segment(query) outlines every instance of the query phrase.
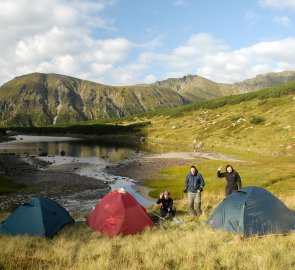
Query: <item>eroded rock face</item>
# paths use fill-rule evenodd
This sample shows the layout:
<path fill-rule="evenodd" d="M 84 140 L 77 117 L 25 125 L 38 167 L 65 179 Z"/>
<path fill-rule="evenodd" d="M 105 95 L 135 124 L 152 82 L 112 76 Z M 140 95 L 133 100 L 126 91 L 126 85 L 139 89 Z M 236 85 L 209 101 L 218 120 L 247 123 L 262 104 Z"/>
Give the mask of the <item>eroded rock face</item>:
<path fill-rule="evenodd" d="M 101 118 L 107 118 L 127 116 L 161 108 L 180 106 L 188 103 L 188 101 L 176 92 L 170 89 L 148 85 L 143 85 L 124 87 L 116 87 L 103 85 L 66 76 L 54 74 L 45 74 L 35 73 L 17 77 L 0 87 L 0 122 L 11 125 L 30 126 L 37 126 L 75 121 L 80 121 Z"/>

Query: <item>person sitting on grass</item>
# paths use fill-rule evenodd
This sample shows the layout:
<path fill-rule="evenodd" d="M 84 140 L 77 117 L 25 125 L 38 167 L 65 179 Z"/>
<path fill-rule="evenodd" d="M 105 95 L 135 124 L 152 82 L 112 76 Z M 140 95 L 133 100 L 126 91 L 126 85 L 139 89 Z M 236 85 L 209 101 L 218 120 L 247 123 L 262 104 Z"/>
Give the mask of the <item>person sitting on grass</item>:
<path fill-rule="evenodd" d="M 160 204 L 160 209 L 161 217 L 165 219 L 168 219 L 174 217 L 176 213 L 176 209 L 173 204 L 173 200 L 170 196 L 170 192 L 167 190 L 160 194 L 160 198 L 158 199 L 156 203 L 159 204 Z"/>

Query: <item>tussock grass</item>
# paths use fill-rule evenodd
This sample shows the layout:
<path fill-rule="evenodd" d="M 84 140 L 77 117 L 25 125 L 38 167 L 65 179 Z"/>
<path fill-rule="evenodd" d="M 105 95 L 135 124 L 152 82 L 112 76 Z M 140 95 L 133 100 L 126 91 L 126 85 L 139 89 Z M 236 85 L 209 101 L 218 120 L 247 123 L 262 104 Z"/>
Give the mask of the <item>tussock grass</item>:
<path fill-rule="evenodd" d="M 189 269 L 291 269 L 295 268 L 295 256 L 292 251 L 295 247 L 295 235 L 256 237 L 241 240 L 231 234 L 221 231 L 216 231 L 204 225 L 207 215 L 207 210 L 199 219 L 190 217 L 185 214 L 185 200 L 176 201 L 177 208 L 181 210 L 178 216 L 184 219 L 184 223 L 175 225 L 168 222 L 162 222 L 158 228 L 149 229 L 139 234 L 123 237 L 110 237 L 91 231 L 84 223 L 65 228 L 52 240 L 36 237 L 18 237 L 0 236 L 1 246 L 6 246 L 1 250 L 0 261 L 0 268 L 5 269 L 83 269 L 87 270 L 98 269 Z M 208 196 L 206 202 L 216 201 L 216 196 Z"/>

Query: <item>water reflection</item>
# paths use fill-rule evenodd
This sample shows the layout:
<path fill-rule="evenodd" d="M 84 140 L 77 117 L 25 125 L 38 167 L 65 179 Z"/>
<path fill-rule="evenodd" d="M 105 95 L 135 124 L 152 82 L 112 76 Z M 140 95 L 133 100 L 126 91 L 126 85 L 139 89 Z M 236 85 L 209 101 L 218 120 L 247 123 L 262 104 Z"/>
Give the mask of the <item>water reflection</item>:
<path fill-rule="evenodd" d="M 61 151 L 64 151 L 66 156 L 86 158 L 96 157 L 99 158 L 104 158 L 112 162 L 116 162 L 130 157 L 130 155 L 136 151 L 136 147 L 122 145 L 118 146 L 110 145 L 102 145 L 97 142 L 93 140 L 85 140 L 72 138 L 56 137 L 28 136 L 17 136 L 16 139 L 18 140 L 0 144 L 0 153 L 8 153 L 12 152 L 18 154 L 38 155 L 42 153 L 49 155 L 60 155 Z"/>

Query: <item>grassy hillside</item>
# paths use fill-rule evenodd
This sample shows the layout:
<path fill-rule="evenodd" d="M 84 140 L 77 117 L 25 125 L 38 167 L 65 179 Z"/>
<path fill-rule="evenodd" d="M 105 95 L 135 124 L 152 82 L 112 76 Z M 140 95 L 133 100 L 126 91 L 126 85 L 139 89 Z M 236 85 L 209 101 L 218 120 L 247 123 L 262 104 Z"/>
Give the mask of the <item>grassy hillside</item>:
<path fill-rule="evenodd" d="M 119 87 L 104 85 L 67 76 L 55 74 L 34 73 L 14 78 L 0 87 L 0 125 L 13 126 L 44 126 L 52 124 L 65 123 L 95 119 L 121 117 L 145 112 L 162 108 L 180 106 L 189 102 L 173 90 L 151 85 L 139 85 Z"/>
<path fill-rule="evenodd" d="M 233 94 L 238 91 L 238 87 L 229 85 L 230 84 L 224 84 L 222 88 L 218 83 L 196 75 L 188 75 L 181 78 L 172 78 L 165 80 L 156 82 L 155 85 L 167 88 L 167 89 L 171 89 L 175 91 L 183 96 L 187 99 L 193 102 L 197 101 L 201 101 L 208 100 L 220 97 L 224 95 Z"/>
<path fill-rule="evenodd" d="M 266 88 L 293 81 L 295 80 L 295 71 L 282 71 L 284 72 L 270 73 L 262 74 L 250 79 L 244 80 L 244 81 L 232 84 L 215 82 L 197 75 L 188 75 L 181 78 L 172 78 L 165 80 L 156 82 L 155 85 L 159 85 L 167 88 L 172 89 L 180 94 L 192 102 L 208 100 L 214 99 L 219 97 L 226 96 L 234 94 L 245 93 L 259 90 L 260 89 Z"/>
<path fill-rule="evenodd" d="M 192 102 L 197 102 L 215 99 L 223 96 L 254 91 L 266 87 L 277 85 L 281 83 L 295 81 L 295 72 L 291 71 L 284 71 L 286 72 L 264 74 L 235 84 L 218 83 L 196 75 L 188 75 L 181 78 L 172 78 L 151 84 L 124 86 L 115 86 L 105 85 L 68 76 L 56 74 L 33 73 L 17 77 L 1 86 L 0 89 L 0 126 L 43 126 L 47 125 L 108 118 L 118 118 L 136 115 L 165 108 L 179 107 Z"/>
<path fill-rule="evenodd" d="M 240 92 L 246 92 L 253 91 L 271 86 L 274 86 L 285 83 L 289 81 L 294 81 L 295 79 L 295 72 L 293 71 L 282 71 L 284 72 L 279 72 L 277 73 L 273 72 L 265 74 L 258 75 L 254 78 L 245 80 L 239 83 L 235 83 L 234 86 L 238 87 L 240 90 Z"/>
<path fill-rule="evenodd" d="M 224 152 L 232 152 L 245 153 L 252 152 L 271 156 L 294 155 L 295 147 L 295 136 L 294 132 L 295 126 L 295 83 L 292 82 L 278 87 L 270 88 L 255 92 L 239 95 L 221 98 L 201 103 L 192 104 L 179 108 L 167 110 L 150 114 L 138 119 L 140 121 L 150 121 L 151 125 L 146 128 L 147 140 L 154 149 L 159 151 L 163 148 L 167 148 L 192 151 L 197 145 L 201 145 L 209 150 L 216 150 Z"/>

